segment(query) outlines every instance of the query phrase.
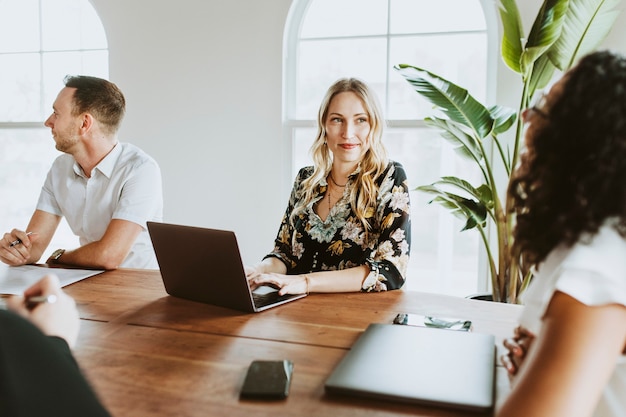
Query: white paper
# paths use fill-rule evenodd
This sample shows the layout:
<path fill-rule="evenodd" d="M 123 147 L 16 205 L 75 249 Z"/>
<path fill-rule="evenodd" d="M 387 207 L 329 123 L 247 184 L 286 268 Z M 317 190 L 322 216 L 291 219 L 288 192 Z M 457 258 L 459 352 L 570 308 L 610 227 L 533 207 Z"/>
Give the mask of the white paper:
<path fill-rule="evenodd" d="M 9 266 L 0 262 L 0 294 L 12 294 L 21 295 L 29 287 L 38 281 L 46 274 L 55 274 L 59 279 L 62 287 L 66 286 L 86 278 L 103 272 L 104 270 L 70 269 L 58 268 L 49 268 L 35 265 Z"/>

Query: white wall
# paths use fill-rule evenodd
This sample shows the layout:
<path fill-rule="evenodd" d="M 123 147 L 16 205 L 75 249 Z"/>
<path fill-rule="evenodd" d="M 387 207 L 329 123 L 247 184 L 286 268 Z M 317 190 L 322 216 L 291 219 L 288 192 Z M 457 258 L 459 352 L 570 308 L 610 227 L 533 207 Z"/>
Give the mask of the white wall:
<path fill-rule="evenodd" d="M 283 32 L 291 0 L 91 0 L 102 20 L 108 37 L 110 54 L 110 79 L 120 86 L 127 98 L 128 111 L 120 136 L 121 140 L 135 143 L 157 159 L 164 177 L 165 221 L 184 224 L 234 230 L 239 237 L 242 254 L 246 263 L 254 263 L 271 249 L 292 181 L 291 172 L 285 162 L 292 157 L 284 152 L 281 122 L 282 54 Z M 521 82 L 498 59 L 498 103 L 516 106 L 506 102 Z M 605 45 L 626 53 L 626 12 L 621 15 Z M 518 1 L 527 31 L 542 1 L 536 0 Z"/>
<path fill-rule="evenodd" d="M 110 53 L 110 77 L 125 93 L 128 109 L 119 140 L 133 142 L 151 154 L 160 164 L 163 177 L 165 205 L 164 221 L 233 230 L 239 235 L 242 255 L 247 263 L 256 262 L 271 249 L 287 199 L 283 180 L 292 181 L 290 172 L 285 172 L 283 161 L 290 156 L 283 154 L 281 118 L 282 44 L 284 26 L 291 0 L 260 1 L 256 0 L 92 0 L 106 30 Z"/>

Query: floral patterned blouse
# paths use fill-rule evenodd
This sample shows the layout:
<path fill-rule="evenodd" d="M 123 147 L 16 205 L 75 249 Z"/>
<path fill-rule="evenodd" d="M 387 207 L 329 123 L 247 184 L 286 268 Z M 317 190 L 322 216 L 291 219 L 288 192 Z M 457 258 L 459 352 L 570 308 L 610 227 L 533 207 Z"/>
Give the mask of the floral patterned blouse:
<path fill-rule="evenodd" d="M 324 196 L 328 186 L 324 179 L 315 196 L 302 215 L 295 219 L 295 227 L 289 220 L 304 179 L 312 176 L 313 166 L 302 168 L 297 175 L 287 208 L 276 239 L 274 250 L 264 258 L 275 257 L 281 260 L 287 267 L 287 274 L 300 274 L 319 271 L 340 270 L 367 264 L 371 271 L 362 284 L 362 291 L 381 291 L 397 289 L 404 285 L 409 258 L 411 229 L 410 220 L 410 203 L 406 174 L 401 163 L 390 161 L 385 171 L 376 181 L 379 187 L 379 193 L 374 218 L 370 220 L 372 228 L 367 238 L 362 224 L 352 210 L 349 202 L 350 186 L 358 171 L 350 176 L 342 198 L 331 209 L 324 222 L 314 211 L 314 207 Z"/>

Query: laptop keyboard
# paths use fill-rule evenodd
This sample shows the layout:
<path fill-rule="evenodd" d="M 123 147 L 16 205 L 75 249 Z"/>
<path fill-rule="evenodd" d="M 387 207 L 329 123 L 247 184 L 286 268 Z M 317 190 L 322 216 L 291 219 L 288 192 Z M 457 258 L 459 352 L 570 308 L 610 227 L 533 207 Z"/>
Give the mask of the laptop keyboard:
<path fill-rule="evenodd" d="M 263 293 L 258 293 L 254 292 L 252 293 L 254 304 L 258 307 L 262 307 L 282 301 L 293 297 L 294 296 L 289 294 L 280 296 L 276 290 L 271 292 Z"/>

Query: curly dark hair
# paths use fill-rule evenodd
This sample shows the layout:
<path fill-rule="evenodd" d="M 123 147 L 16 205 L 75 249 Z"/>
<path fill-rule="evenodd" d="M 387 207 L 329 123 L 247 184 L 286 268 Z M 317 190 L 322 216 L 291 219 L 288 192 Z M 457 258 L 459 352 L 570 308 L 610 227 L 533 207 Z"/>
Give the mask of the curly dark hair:
<path fill-rule="evenodd" d="M 512 177 L 508 192 L 516 222 L 512 252 L 514 256 L 521 256 L 526 265 L 536 265 L 542 262 L 554 248 L 561 244 L 570 247 L 582 238 L 595 235 L 608 218 L 615 221 L 611 224 L 622 236 L 626 236 L 626 57 L 607 51 L 598 51 L 585 56 L 564 75 L 562 91 L 552 101 L 545 125 L 538 127 L 530 138 L 527 151 L 521 157 L 521 164 Z"/>

